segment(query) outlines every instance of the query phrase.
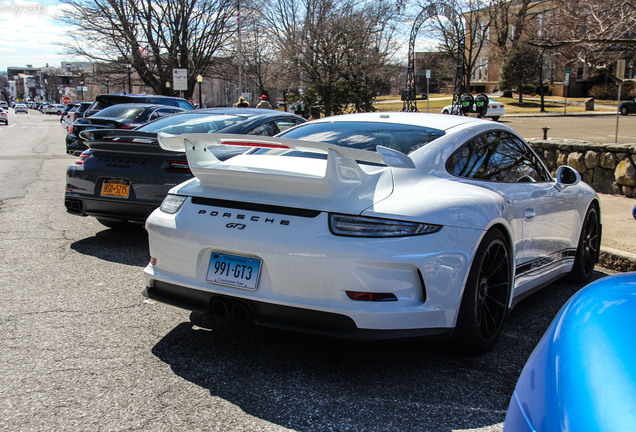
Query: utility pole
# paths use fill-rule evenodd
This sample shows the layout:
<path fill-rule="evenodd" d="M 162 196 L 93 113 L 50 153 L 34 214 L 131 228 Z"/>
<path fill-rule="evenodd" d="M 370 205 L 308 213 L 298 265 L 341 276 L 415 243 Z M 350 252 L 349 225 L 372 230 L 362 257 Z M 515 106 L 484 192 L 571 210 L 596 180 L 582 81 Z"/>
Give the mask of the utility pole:
<path fill-rule="evenodd" d="M 131 75 L 131 71 L 132 65 L 130 61 L 131 60 L 126 60 L 126 64 L 128 75 L 128 93 L 131 94 L 132 92 Z"/>
<path fill-rule="evenodd" d="M 240 0 L 237 0 L 237 27 L 238 33 L 237 31 L 238 37 L 238 98 L 242 95 L 243 91 L 242 86 L 242 67 L 243 59 L 242 50 L 241 33 L 240 10 L 241 5 L 240 4 Z"/>

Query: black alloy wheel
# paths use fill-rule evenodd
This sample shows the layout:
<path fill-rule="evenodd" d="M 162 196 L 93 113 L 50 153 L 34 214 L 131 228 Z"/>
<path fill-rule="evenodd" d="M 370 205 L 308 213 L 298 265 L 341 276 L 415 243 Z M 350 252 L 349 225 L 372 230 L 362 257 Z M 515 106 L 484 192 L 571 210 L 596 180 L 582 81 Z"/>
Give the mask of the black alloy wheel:
<path fill-rule="evenodd" d="M 582 227 L 574 263 L 571 273 L 571 278 L 577 282 L 586 282 L 591 278 L 595 266 L 599 259 L 601 239 L 601 230 L 599 214 L 596 205 L 591 205 L 587 212 Z"/>
<path fill-rule="evenodd" d="M 493 229 L 486 234 L 478 249 L 469 274 L 463 297 L 459 314 L 455 339 L 458 348 L 462 351 L 469 354 L 479 354 L 489 351 L 494 345 L 501 331 L 508 308 L 511 286 L 511 259 L 507 240 L 501 230 Z"/>

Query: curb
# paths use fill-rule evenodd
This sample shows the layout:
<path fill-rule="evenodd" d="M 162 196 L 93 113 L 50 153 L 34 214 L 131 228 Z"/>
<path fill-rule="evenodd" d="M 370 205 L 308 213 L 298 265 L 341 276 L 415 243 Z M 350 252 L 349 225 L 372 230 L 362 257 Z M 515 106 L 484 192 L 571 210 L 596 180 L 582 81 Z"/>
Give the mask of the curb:
<path fill-rule="evenodd" d="M 602 247 L 600 251 L 598 265 L 604 268 L 621 272 L 636 271 L 636 254 L 631 253 L 609 248 L 604 248 Z"/>

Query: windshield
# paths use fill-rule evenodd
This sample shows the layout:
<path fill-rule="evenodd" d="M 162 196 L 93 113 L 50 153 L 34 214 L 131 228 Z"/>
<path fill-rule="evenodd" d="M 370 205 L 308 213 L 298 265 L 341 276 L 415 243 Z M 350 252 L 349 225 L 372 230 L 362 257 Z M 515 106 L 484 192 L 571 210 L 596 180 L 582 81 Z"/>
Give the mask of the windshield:
<path fill-rule="evenodd" d="M 405 154 L 409 154 L 430 142 L 444 135 L 444 131 L 420 126 L 375 122 L 352 122 L 338 122 L 308 123 L 280 134 L 278 136 L 309 141 L 315 141 L 335 144 L 341 146 L 375 151 L 378 145 L 390 148 L 401 152 Z"/>
<path fill-rule="evenodd" d="M 171 134 L 196 133 L 214 133 L 224 128 L 245 120 L 246 118 L 241 116 L 220 114 L 200 113 L 185 113 L 178 115 L 164 117 L 140 127 L 137 130 L 149 132 L 162 132 Z"/>

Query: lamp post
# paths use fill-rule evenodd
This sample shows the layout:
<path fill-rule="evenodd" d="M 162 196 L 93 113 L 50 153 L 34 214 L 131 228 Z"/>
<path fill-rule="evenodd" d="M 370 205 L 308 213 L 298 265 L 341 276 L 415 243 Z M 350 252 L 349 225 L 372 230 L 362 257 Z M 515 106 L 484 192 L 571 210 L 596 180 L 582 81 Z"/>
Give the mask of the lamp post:
<path fill-rule="evenodd" d="M 81 100 L 83 103 L 84 99 L 83 94 L 84 93 L 83 89 L 84 83 L 84 81 L 80 81 Z"/>
<path fill-rule="evenodd" d="M 107 75 L 105 76 L 106 86 L 106 93 L 109 94 L 109 76 Z"/>
<path fill-rule="evenodd" d="M 202 75 L 198 74 L 196 78 L 198 83 L 199 101 L 199 108 L 202 108 L 202 96 L 201 87 L 203 79 Z"/>
<path fill-rule="evenodd" d="M 131 75 L 131 71 L 132 65 L 130 61 L 131 60 L 126 60 L 126 64 L 128 75 L 128 93 L 132 93 Z"/>
<path fill-rule="evenodd" d="M 168 80 L 165 84 L 165 86 L 167 90 L 167 94 L 170 95 L 170 91 L 171 85 L 169 81 Z"/>

